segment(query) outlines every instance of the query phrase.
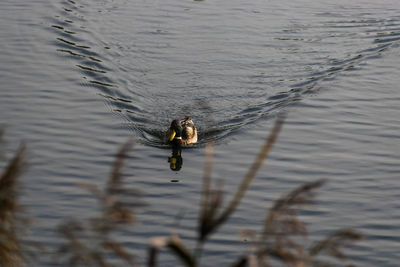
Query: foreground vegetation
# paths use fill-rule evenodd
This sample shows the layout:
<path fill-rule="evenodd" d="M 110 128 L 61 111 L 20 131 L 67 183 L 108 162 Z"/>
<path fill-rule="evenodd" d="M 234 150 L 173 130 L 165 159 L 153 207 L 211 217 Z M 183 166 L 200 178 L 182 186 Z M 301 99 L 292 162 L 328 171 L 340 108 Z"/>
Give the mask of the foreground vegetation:
<path fill-rule="evenodd" d="M 299 207 L 309 204 L 315 198 L 315 191 L 324 184 L 325 180 L 317 180 L 301 185 L 277 200 L 268 211 L 263 224 L 259 232 L 245 231 L 251 241 L 248 249 L 237 259 L 232 259 L 232 266 L 273 266 L 278 265 L 299 266 L 329 266 L 340 261 L 345 265 L 349 264 L 342 247 L 349 242 L 360 240 L 363 235 L 351 229 L 341 229 L 322 240 L 310 245 L 305 242 L 307 234 L 306 226 L 299 218 L 296 211 Z M 62 223 L 58 230 L 64 242 L 58 249 L 55 263 L 70 266 L 136 266 L 135 258 L 127 248 L 114 237 L 121 227 L 125 227 L 135 223 L 135 208 L 143 204 L 135 189 L 123 187 L 121 171 L 123 162 L 134 143 L 131 139 L 119 151 L 112 167 L 110 176 L 103 189 L 90 184 L 83 185 L 98 201 L 99 210 L 96 217 L 85 220 L 73 219 Z M 212 179 L 213 149 L 212 141 L 206 145 L 205 169 L 203 179 L 203 186 L 197 232 L 197 245 L 190 249 L 176 233 L 163 237 L 153 237 L 149 241 L 147 266 L 164 266 L 158 262 L 158 255 L 166 249 L 178 257 L 184 266 L 199 266 L 204 245 L 220 227 L 224 225 L 237 208 L 271 149 L 277 138 L 284 121 L 284 117 L 279 117 L 256 158 L 229 203 L 223 205 L 223 194 L 220 186 L 214 187 Z M 15 155 L 6 165 L 0 177 L 0 266 L 22 266 L 29 265 L 31 248 L 24 246 L 21 237 L 28 220 L 20 215 L 22 209 L 18 203 L 18 179 L 23 168 L 25 146 L 21 145 Z"/>

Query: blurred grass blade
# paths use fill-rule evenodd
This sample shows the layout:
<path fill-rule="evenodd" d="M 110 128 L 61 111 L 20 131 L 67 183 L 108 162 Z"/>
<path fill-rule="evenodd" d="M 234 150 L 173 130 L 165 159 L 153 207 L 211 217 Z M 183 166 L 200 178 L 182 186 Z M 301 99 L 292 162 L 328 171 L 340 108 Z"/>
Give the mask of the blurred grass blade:
<path fill-rule="evenodd" d="M 270 235 L 280 234 L 282 232 L 286 232 L 286 235 L 293 234 L 305 234 L 305 227 L 302 222 L 297 219 L 295 211 L 292 209 L 296 206 L 307 204 L 315 197 L 314 190 L 318 188 L 324 184 L 326 180 L 321 180 L 310 182 L 302 185 L 294 189 L 293 191 L 277 200 L 273 206 L 268 213 L 265 220 L 263 234 L 262 238 L 265 239 Z M 281 219 L 285 220 L 285 224 L 283 224 Z"/>
<path fill-rule="evenodd" d="M 23 143 L 19 148 L 17 152 L 7 165 L 4 171 L 0 176 L 0 266 L 23 266 L 26 260 L 22 254 L 23 246 L 19 238 L 18 233 L 19 227 L 23 227 L 28 221 L 17 216 L 17 214 L 21 212 L 21 208 L 18 202 L 18 192 L 17 188 L 18 182 L 18 178 L 22 171 L 24 163 L 25 146 Z"/>
<path fill-rule="evenodd" d="M 249 187 L 265 159 L 268 155 L 273 145 L 276 141 L 286 116 L 282 113 L 276 121 L 272 130 L 265 142 L 259 153 L 228 206 L 218 217 L 217 213 L 222 204 L 222 191 L 217 191 L 212 198 L 211 182 L 211 178 L 213 155 L 213 142 L 211 141 L 206 144 L 206 161 L 203 182 L 203 189 L 201 205 L 201 211 L 199 219 L 198 243 L 198 249 L 200 250 L 203 242 L 207 239 L 208 235 L 217 229 L 222 224 L 226 221 L 235 210 L 241 201 L 245 193 Z"/>
<path fill-rule="evenodd" d="M 14 216 L 14 212 L 16 212 L 18 207 L 17 200 L 17 183 L 18 177 L 21 173 L 23 168 L 24 160 L 25 146 L 26 145 L 22 144 L 12 159 L 6 167 L 4 172 L 0 176 L 0 222 L 5 222 L 9 216 Z"/>
<path fill-rule="evenodd" d="M 232 267 L 247 267 L 248 265 L 248 261 L 247 257 L 242 257 L 238 259 L 235 263 L 230 266 Z"/>
<path fill-rule="evenodd" d="M 259 259 L 266 264 L 268 257 L 272 257 L 282 262 L 296 266 L 303 266 L 308 256 L 307 252 L 303 247 L 302 243 L 298 243 L 298 237 L 307 237 L 306 225 L 298 218 L 295 208 L 301 205 L 309 204 L 315 196 L 315 190 L 324 184 L 325 180 L 318 180 L 316 181 L 310 182 L 297 187 L 288 194 L 284 195 L 276 201 L 267 214 L 264 223 L 263 231 L 259 241 L 259 246 L 257 254 Z"/>
<path fill-rule="evenodd" d="M 110 178 L 107 185 L 106 190 L 107 188 L 107 193 L 111 194 L 113 190 L 117 189 L 120 184 L 122 175 L 121 176 L 121 171 L 123 164 L 124 159 L 126 158 L 128 153 L 132 148 L 134 144 L 135 143 L 133 139 L 130 139 L 121 147 L 116 156 L 116 159 L 114 160 L 111 172 Z"/>
<path fill-rule="evenodd" d="M 196 260 L 194 256 L 192 255 L 188 249 L 182 242 L 177 235 L 174 235 L 169 239 L 168 246 L 181 260 L 186 266 L 191 267 L 195 267 L 196 265 Z"/>
<path fill-rule="evenodd" d="M 206 143 L 205 154 L 205 164 L 203 180 L 203 191 L 201 197 L 201 210 L 199 218 L 199 235 L 198 240 L 204 240 L 208 233 L 210 225 L 212 225 L 215 217 L 214 211 L 212 208 L 213 206 L 210 199 L 211 191 L 212 168 L 213 162 L 213 141 L 209 141 Z"/>
<path fill-rule="evenodd" d="M 148 257 L 148 262 L 147 266 L 149 267 L 153 267 L 157 266 L 157 260 L 158 254 L 160 249 L 166 247 L 168 242 L 168 238 L 164 237 L 155 237 L 150 240 L 150 243 Z"/>
<path fill-rule="evenodd" d="M 134 259 L 126 248 L 120 243 L 111 238 L 120 226 L 129 224 L 135 222 L 135 216 L 131 209 L 142 204 L 137 199 L 138 190 L 129 190 L 123 187 L 122 178 L 122 172 L 123 162 L 134 143 L 131 138 L 119 149 L 112 166 L 110 176 L 105 186 L 101 189 L 94 185 L 86 184 L 80 185 L 98 199 L 99 211 L 94 217 L 79 221 L 74 220 L 65 222 L 60 226 L 59 231 L 66 240 L 66 243 L 61 245 L 57 255 L 69 256 L 69 265 L 100 266 L 112 266 L 109 254 L 129 265 L 134 265 Z M 125 201 L 128 197 L 134 199 L 131 201 Z"/>
<path fill-rule="evenodd" d="M 122 259 L 126 262 L 131 265 L 134 265 L 135 263 L 133 256 L 131 256 L 127 250 L 121 245 L 115 242 L 107 241 L 105 241 L 102 245 L 106 250 L 110 250 L 111 251 L 117 256 L 121 259 Z"/>
<path fill-rule="evenodd" d="M 187 248 L 176 234 L 174 234 L 170 237 L 158 237 L 154 238 L 150 241 L 149 252 L 148 267 L 153 267 L 157 266 L 157 259 L 160 249 L 165 248 L 169 248 L 181 261 L 184 265 L 189 267 L 193 267 L 197 266 L 196 258 L 192 255 L 188 248 Z"/>
<path fill-rule="evenodd" d="M 363 239 L 363 235 L 360 233 L 350 229 L 342 229 L 332 234 L 326 238 L 318 242 L 311 248 L 309 253 L 311 258 L 313 258 L 320 254 L 320 253 L 325 252 L 329 255 L 334 257 L 340 260 L 345 260 L 346 258 L 345 254 L 341 251 L 340 247 L 341 247 L 347 244 L 345 243 L 359 241 Z"/>
<path fill-rule="evenodd" d="M 245 177 L 233 198 L 228 206 L 217 220 L 217 225 L 221 224 L 226 221 L 229 217 L 235 210 L 241 201 L 243 197 L 253 180 L 264 161 L 267 157 L 277 139 L 283 124 L 286 116 L 285 114 L 281 114 L 276 121 L 272 130 L 256 158 L 251 167 L 248 171 Z"/>

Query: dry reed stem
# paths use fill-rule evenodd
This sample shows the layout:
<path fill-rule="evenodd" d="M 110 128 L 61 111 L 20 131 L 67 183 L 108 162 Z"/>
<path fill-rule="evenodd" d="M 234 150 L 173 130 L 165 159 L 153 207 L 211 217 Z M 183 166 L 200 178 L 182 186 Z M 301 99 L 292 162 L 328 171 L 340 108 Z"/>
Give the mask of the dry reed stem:
<path fill-rule="evenodd" d="M 136 200 L 137 194 L 137 190 L 127 190 L 122 188 L 122 175 L 121 170 L 123 166 L 123 162 L 134 143 L 132 140 L 128 140 L 119 150 L 114 161 L 109 178 L 103 191 L 94 185 L 86 184 L 82 186 L 99 200 L 100 212 L 99 216 L 85 221 L 72 221 L 62 224 L 59 229 L 60 233 L 67 239 L 67 243 L 63 245 L 59 248 L 59 254 L 70 256 L 68 262 L 70 266 L 73 266 L 82 264 L 86 266 L 113 266 L 108 262 L 109 254 L 113 254 L 117 258 L 130 265 L 135 265 L 134 258 L 124 246 L 111 238 L 110 235 L 119 225 L 133 223 L 135 218 L 130 205 L 139 206 L 139 202 Z M 120 194 L 135 198 L 134 201 L 128 204 L 119 199 Z"/>
<path fill-rule="evenodd" d="M 283 196 L 275 202 L 267 214 L 264 223 L 262 234 L 258 242 L 259 246 L 257 252 L 258 260 L 268 266 L 268 257 L 272 257 L 291 265 L 296 266 L 300 263 L 304 262 L 307 254 L 303 247 L 291 238 L 298 236 L 307 237 L 306 227 L 303 222 L 298 219 L 295 208 L 299 206 L 309 204 L 315 196 L 315 190 L 324 184 L 324 180 L 317 180 L 317 181 L 306 183 L 296 188 L 288 194 Z"/>
<path fill-rule="evenodd" d="M 161 248 L 168 248 L 186 265 L 184 266 L 193 267 L 197 266 L 197 262 L 195 257 L 176 234 L 173 234 L 169 237 L 159 237 L 153 238 L 150 242 L 149 251 L 148 267 L 153 267 L 157 266 L 157 257 Z"/>
<path fill-rule="evenodd" d="M 274 234 L 274 235 L 283 233 L 292 234 L 306 234 L 306 230 L 304 224 L 297 219 L 296 213 L 294 209 L 297 206 L 308 204 L 312 201 L 315 196 L 314 190 L 322 186 L 326 182 L 323 180 L 318 180 L 301 185 L 288 194 L 282 197 L 276 201 L 274 205 L 270 210 L 265 219 L 264 228 L 262 238 L 265 239 Z"/>
<path fill-rule="evenodd" d="M 277 200 L 266 216 L 262 235 L 256 243 L 258 247 L 256 254 L 257 256 L 257 265 L 262 266 L 271 266 L 268 257 L 274 258 L 291 266 L 301 267 L 310 265 L 315 266 L 330 266 L 329 261 L 319 261 L 315 258 L 321 253 L 324 252 L 333 257 L 340 260 L 345 261 L 346 257 L 344 253 L 339 248 L 349 242 L 358 241 L 362 239 L 362 235 L 355 231 L 347 229 L 340 230 L 334 233 L 323 240 L 318 242 L 309 249 L 304 248 L 304 244 L 297 243 L 293 238 L 297 236 L 307 237 L 306 225 L 297 217 L 295 208 L 308 204 L 314 199 L 316 189 L 322 186 L 326 182 L 323 180 L 318 180 L 301 185 L 288 194 Z"/>
<path fill-rule="evenodd" d="M 206 161 L 205 174 L 203 180 L 202 206 L 201 213 L 199 217 L 199 224 L 198 247 L 200 248 L 209 235 L 227 220 L 236 209 L 256 175 L 262 164 L 269 153 L 278 136 L 285 119 L 285 115 L 280 115 L 276 121 L 272 130 L 261 149 L 258 155 L 251 166 L 231 201 L 222 213 L 218 217 L 217 213 L 222 204 L 222 193 L 219 189 L 212 194 L 211 185 L 212 155 L 213 143 L 208 141 L 206 148 Z"/>
<path fill-rule="evenodd" d="M 6 166 L 0 177 L 0 266 L 23 266 L 27 260 L 22 253 L 22 248 L 23 246 L 18 234 L 19 227 L 25 227 L 27 222 L 28 221 L 17 215 L 23 211 L 18 202 L 18 179 L 24 167 L 24 162 L 25 146 L 23 143 L 19 148 L 14 156 Z M 3 131 L 0 131 L 0 141 L 2 137 Z"/>
<path fill-rule="evenodd" d="M 124 159 L 126 158 L 129 151 L 131 150 L 135 143 L 133 139 L 130 139 L 121 147 L 116 156 L 116 158 L 114 162 L 113 163 L 112 170 L 111 172 L 109 181 L 108 181 L 106 189 L 108 194 L 112 194 L 114 189 L 116 189 L 120 186 L 122 174 L 121 175 L 121 170 L 123 166 Z"/>
<path fill-rule="evenodd" d="M 203 191 L 201 197 L 201 212 L 199 218 L 199 238 L 207 235 L 207 230 L 209 227 L 209 223 L 214 219 L 214 213 L 210 210 L 213 206 L 210 200 L 211 190 L 212 171 L 213 161 L 213 157 L 214 149 L 213 141 L 209 141 L 206 143 L 205 154 L 205 163 L 203 179 Z M 198 251 L 200 251 L 201 247 L 198 247 Z M 200 243 L 197 245 L 201 245 Z"/>
<path fill-rule="evenodd" d="M 283 114 L 281 114 L 276 121 L 272 130 L 265 142 L 258 155 L 249 170 L 232 200 L 229 205 L 227 209 L 223 212 L 218 221 L 219 224 L 223 223 L 235 210 L 246 192 L 264 161 L 267 157 L 273 145 L 276 141 L 281 129 L 284 122 L 286 116 Z"/>
<path fill-rule="evenodd" d="M 331 266 L 328 261 L 319 261 L 316 257 L 323 252 L 344 262 L 347 258 L 340 248 L 346 243 L 360 240 L 363 236 L 359 233 L 348 229 L 343 229 L 336 232 L 314 245 L 308 250 L 293 240 L 293 236 L 307 236 L 305 224 L 297 218 L 296 207 L 310 203 L 315 196 L 314 190 L 324 184 L 324 180 L 317 180 L 300 186 L 288 194 L 277 200 L 266 216 L 261 238 L 257 241 L 258 249 L 255 255 L 248 255 L 240 258 L 231 266 L 271 266 L 267 258 L 272 257 L 291 266 L 301 267 L 310 265 L 317 266 Z M 109 252 L 129 265 L 135 265 L 134 259 L 126 248 L 108 236 L 120 224 L 130 223 L 134 221 L 133 213 L 125 203 L 118 200 L 118 194 L 128 195 L 133 192 L 136 197 L 136 191 L 130 191 L 122 188 L 122 177 L 121 170 L 128 151 L 133 147 L 133 141 L 129 140 L 119 151 L 113 164 L 111 173 L 104 190 L 92 185 L 84 185 L 86 189 L 98 199 L 101 207 L 100 217 L 95 218 L 86 223 L 71 221 L 62 225 L 59 230 L 69 242 L 59 248 L 59 254 L 69 255 L 68 265 L 102 266 L 104 267 L 113 266 L 107 261 Z M 236 209 L 271 149 L 276 140 L 285 118 L 281 116 L 276 122 L 270 134 L 227 208 L 218 216 L 219 209 L 222 205 L 222 195 L 221 185 L 215 190 L 211 188 L 213 155 L 213 141 L 208 142 L 206 146 L 206 160 L 203 181 L 203 191 L 199 221 L 199 244 L 203 244 L 209 235 L 225 222 Z M 25 146 L 21 145 L 16 154 L 6 167 L 4 172 L 0 176 L 0 266 L 23 266 L 26 260 L 22 254 L 21 243 L 17 235 L 17 230 L 16 226 L 19 222 L 16 213 L 21 210 L 17 200 L 17 181 L 23 165 Z M 175 233 L 168 237 L 154 238 L 149 248 L 149 257 L 148 266 L 156 266 L 159 249 L 168 248 L 187 266 L 197 266 L 198 260 Z M 96 240 L 86 240 L 92 236 L 96 236 Z M 3 133 L 0 129 L 0 140 Z"/>
<path fill-rule="evenodd" d="M 315 258 L 319 255 L 324 252 L 329 255 L 342 261 L 346 261 L 347 257 L 341 249 L 341 247 L 345 245 L 350 242 L 359 241 L 363 239 L 363 235 L 360 233 L 351 229 L 340 229 L 329 236 L 313 245 L 309 251 L 309 257 L 308 262 L 318 262 L 318 264 L 329 264 L 326 262 L 317 261 Z"/>

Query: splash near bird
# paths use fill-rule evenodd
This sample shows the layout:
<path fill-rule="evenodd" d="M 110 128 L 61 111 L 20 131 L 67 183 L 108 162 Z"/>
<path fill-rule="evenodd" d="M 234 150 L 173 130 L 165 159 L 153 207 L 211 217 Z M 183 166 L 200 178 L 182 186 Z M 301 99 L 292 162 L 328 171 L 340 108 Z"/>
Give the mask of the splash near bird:
<path fill-rule="evenodd" d="M 167 132 L 167 141 L 174 146 L 186 146 L 197 143 L 198 138 L 197 131 L 192 120 L 191 121 L 190 117 L 186 117 L 185 119 L 181 120 L 173 120 L 168 131 Z"/>

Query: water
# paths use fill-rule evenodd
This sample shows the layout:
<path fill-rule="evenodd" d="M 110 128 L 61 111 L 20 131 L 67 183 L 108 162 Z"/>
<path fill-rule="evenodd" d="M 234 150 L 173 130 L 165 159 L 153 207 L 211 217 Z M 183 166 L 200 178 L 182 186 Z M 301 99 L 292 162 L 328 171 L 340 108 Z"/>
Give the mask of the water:
<path fill-rule="evenodd" d="M 216 139 L 214 177 L 224 181 L 225 201 L 229 200 L 258 151 L 279 112 L 288 111 L 288 118 L 270 157 L 260 171 L 238 210 L 205 247 L 203 262 L 205 266 L 231 263 L 248 245 L 238 233 L 242 229 L 260 231 L 265 212 L 279 196 L 304 182 L 324 178 L 329 181 L 320 191 L 315 205 L 303 209 L 301 218 L 309 224 L 310 240 L 317 240 L 338 228 L 348 227 L 362 231 L 367 237 L 348 250 L 352 262 L 360 266 L 396 266 L 398 261 L 400 213 L 399 209 L 400 137 L 399 83 L 400 4 L 395 1 L 287 1 L 201 1 L 95 1 L 91 0 L 59 1 L 4 1 L 0 5 L 0 80 L 0 123 L 6 127 L 7 155 L 11 155 L 22 139 L 29 147 L 29 168 L 22 177 L 23 193 L 21 200 L 34 222 L 29 240 L 37 240 L 50 249 L 40 255 L 37 265 L 51 265 L 53 253 L 61 239 L 54 229 L 68 217 L 86 217 L 94 213 L 95 200 L 77 185 L 89 182 L 101 186 L 105 183 L 117 148 L 131 136 L 138 141 L 124 168 L 125 182 L 140 189 L 147 206 L 137 210 L 139 222 L 120 238 L 137 257 L 138 262 L 145 262 L 149 237 L 170 235 L 178 212 L 184 212 L 178 233 L 191 247 L 194 243 L 199 201 L 204 161 L 204 142 L 210 138 Z M 183 166 L 179 172 L 172 172 L 167 161 L 171 153 L 161 139 L 171 119 L 191 115 L 199 129 L 200 141 L 198 147 L 182 150 Z M 166 253 L 161 257 L 168 267 L 176 262 Z"/>

